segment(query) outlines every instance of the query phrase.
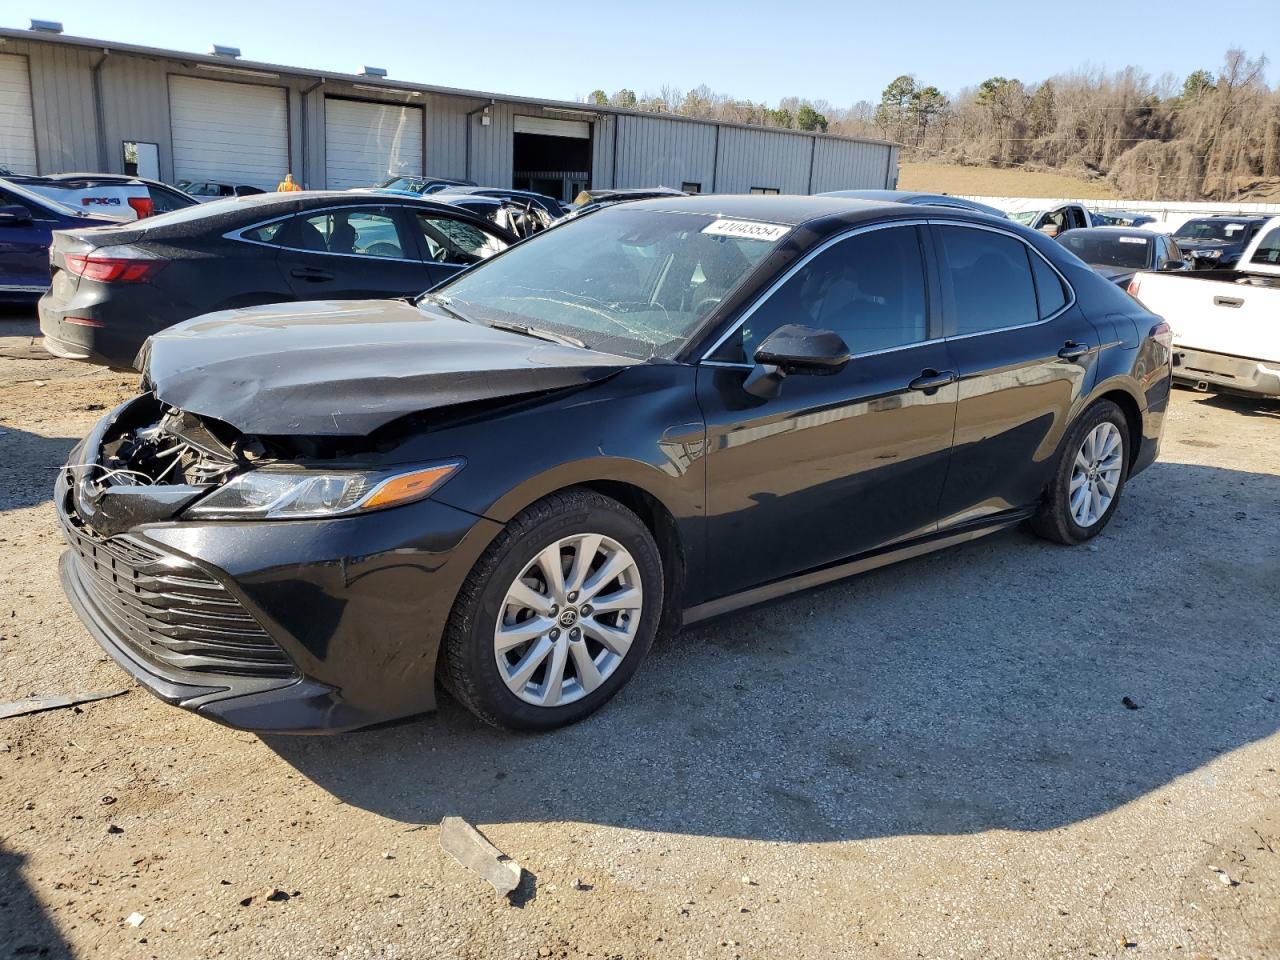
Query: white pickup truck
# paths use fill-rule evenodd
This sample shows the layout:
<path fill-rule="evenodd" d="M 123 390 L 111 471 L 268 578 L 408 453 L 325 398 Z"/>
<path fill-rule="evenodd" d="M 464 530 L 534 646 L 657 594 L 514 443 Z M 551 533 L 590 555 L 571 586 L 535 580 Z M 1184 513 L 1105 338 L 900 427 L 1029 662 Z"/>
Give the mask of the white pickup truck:
<path fill-rule="evenodd" d="M 1174 377 L 1200 389 L 1280 398 L 1280 216 L 1268 221 L 1258 232 L 1234 270 L 1208 270 L 1174 273 L 1143 273 L 1136 275 L 1127 288 L 1146 308 L 1162 316 L 1173 330 L 1175 364 Z"/>

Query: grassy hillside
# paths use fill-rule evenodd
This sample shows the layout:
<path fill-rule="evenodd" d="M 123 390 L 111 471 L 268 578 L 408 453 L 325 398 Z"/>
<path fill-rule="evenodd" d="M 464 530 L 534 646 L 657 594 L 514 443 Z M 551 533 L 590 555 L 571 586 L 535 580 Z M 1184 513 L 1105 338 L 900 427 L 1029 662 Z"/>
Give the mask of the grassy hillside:
<path fill-rule="evenodd" d="M 930 163 L 905 163 L 901 165 L 899 185 L 900 189 L 963 195 L 1018 197 L 1065 197 L 1087 199 L 1111 199 L 1117 195 L 1102 181 L 1086 181 L 1059 174 L 1027 171 L 1020 169 L 1002 169 Z"/>

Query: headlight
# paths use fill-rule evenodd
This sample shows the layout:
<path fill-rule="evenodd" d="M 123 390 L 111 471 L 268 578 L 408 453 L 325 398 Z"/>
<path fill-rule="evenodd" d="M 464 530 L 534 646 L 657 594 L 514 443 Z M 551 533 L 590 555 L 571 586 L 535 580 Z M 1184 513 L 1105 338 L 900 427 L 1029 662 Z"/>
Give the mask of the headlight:
<path fill-rule="evenodd" d="M 239 474 L 188 509 L 185 516 L 207 519 L 294 519 L 338 516 L 387 508 L 423 499 L 439 487 L 462 466 L 461 460 L 409 470 L 381 471 L 317 471 L 266 467 Z"/>
<path fill-rule="evenodd" d="M 1210 259 L 1215 260 L 1220 258 L 1222 254 L 1222 250 L 1203 250 L 1195 253 L 1194 256 L 1200 259 Z"/>

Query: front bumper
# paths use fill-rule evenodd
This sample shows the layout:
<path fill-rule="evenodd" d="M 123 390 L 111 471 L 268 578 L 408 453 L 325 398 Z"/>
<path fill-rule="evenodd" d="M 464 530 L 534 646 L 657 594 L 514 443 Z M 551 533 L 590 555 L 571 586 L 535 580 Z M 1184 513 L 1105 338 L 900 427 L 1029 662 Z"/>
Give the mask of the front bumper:
<path fill-rule="evenodd" d="M 230 726 L 262 732 L 337 732 L 433 709 L 436 653 L 459 586 L 501 525 L 430 500 L 364 516 L 321 521 L 175 522 L 145 523 L 108 538 L 96 533 L 77 505 L 71 469 L 62 470 L 56 483 L 55 504 L 69 548 L 61 560 L 62 585 L 77 615 L 116 662 L 159 698 Z M 73 455 L 83 459 L 85 444 Z"/>
<path fill-rule="evenodd" d="M 1280 364 L 1175 346 L 1174 351 L 1180 363 L 1174 369 L 1175 379 L 1192 384 L 1201 389 L 1215 388 L 1224 391 L 1271 397 L 1280 397 Z"/>

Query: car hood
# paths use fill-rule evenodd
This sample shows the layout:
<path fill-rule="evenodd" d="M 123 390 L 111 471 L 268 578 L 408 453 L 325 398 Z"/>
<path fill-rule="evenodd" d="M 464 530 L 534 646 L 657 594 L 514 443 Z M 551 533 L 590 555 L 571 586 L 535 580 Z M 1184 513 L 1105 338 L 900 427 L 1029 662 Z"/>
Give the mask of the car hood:
<path fill-rule="evenodd" d="M 1174 239 L 1181 251 L 1225 250 L 1238 247 L 1239 243 L 1209 238 L 1198 239 L 1178 238 L 1175 235 Z"/>
<path fill-rule="evenodd" d="M 371 300 L 279 304 L 213 313 L 186 321 L 150 337 L 139 356 L 148 382 L 160 401 L 180 409 L 226 422 L 245 434 L 313 436 L 364 435 L 404 415 L 464 403 L 543 392 L 594 382 L 641 361 L 553 343 L 464 321 L 405 301 Z"/>

